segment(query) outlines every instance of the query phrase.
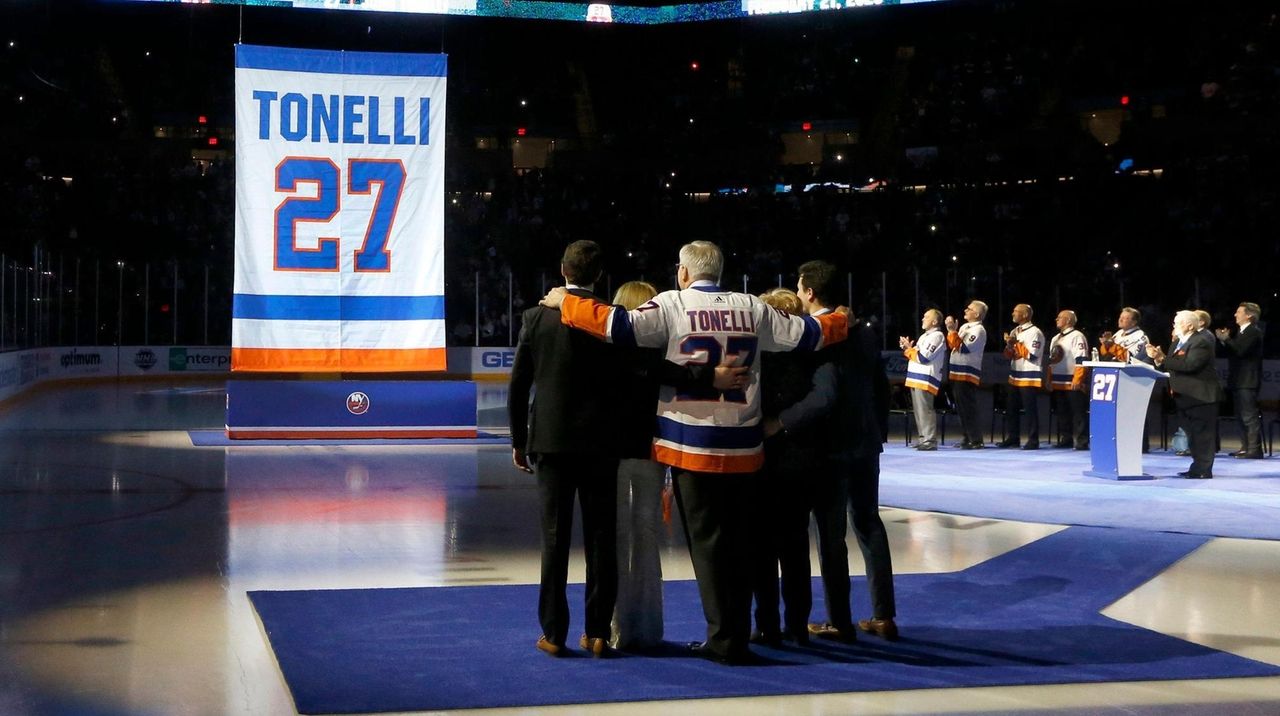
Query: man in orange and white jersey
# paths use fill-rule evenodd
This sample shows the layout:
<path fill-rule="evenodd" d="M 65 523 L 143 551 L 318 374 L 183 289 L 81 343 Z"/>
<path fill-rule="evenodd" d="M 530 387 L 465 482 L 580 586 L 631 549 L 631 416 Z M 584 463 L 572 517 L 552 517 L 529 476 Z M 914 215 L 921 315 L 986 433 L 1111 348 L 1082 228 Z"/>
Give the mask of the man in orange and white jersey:
<path fill-rule="evenodd" d="M 1152 364 L 1145 348 L 1151 343 L 1140 325 L 1141 313 L 1137 308 L 1126 307 L 1121 310 L 1117 321 L 1118 329 L 1115 333 L 1106 330 L 1099 338 L 1099 360 L 1124 362 L 1130 364 L 1139 362 Z M 1149 451 L 1149 430 L 1145 412 L 1142 417 L 1143 423 L 1142 453 Z M 1162 394 L 1162 389 L 1157 387 L 1152 396 Z"/>
<path fill-rule="evenodd" d="M 680 289 L 664 292 L 632 312 L 554 288 L 541 303 L 560 310 L 563 324 L 616 344 L 665 348 L 667 359 L 677 364 L 730 362 L 750 367 L 750 381 L 744 391 L 680 393 L 665 385 L 659 395 L 654 459 L 671 467 L 707 625 L 707 641 L 692 647 L 697 655 L 732 664 L 750 662 L 750 591 L 747 546 L 752 482 L 763 461 L 763 435 L 760 412 L 758 351 L 814 350 L 845 339 L 848 319 L 840 312 L 798 317 L 768 306 L 755 296 L 726 290 L 718 285 L 724 258 L 716 244 L 697 240 L 681 248 L 677 279 Z"/>
<path fill-rule="evenodd" d="M 1088 358 L 1088 345 L 1084 334 L 1076 328 L 1077 317 L 1074 311 L 1064 310 L 1057 315 L 1055 324 L 1059 331 L 1050 341 L 1049 356 L 1052 390 L 1051 399 L 1056 401 L 1057 413 L 1060 417 L 1058 433 L 1062 433 L 1062 426 L 1069 426 L 1069 436 L 1057 442 L 1056 447 L 1086 450 L 1089 446 L 1089 438 L 1087 409 L 1088 401 L 1084 391 L 1086 368 L 1081 364 Z"/>
<path fill-rule="evenodd" d="M 1033 309 L 1029 304 L 1017 304 L 1012 311 L 1012 319 L 1016 325 L 1014 329 L 1005 335 L 1006 344 L 1003 355 L 1010 360 L 1009 387 L 1005 416 L 1006 438 L 997 447 L 1006 448 L 1018 446 L 1023 432 L 1020 428 L 1025 424 L 1027 441 L 1021 448 L 1030 450 L 1039 448 L 1039 398 L 1044 376 L 1045 337 L 1042 331 L 1032 323 Z"/>
<path fill-rule="evenodd" d="M 941 387 L 947 352 L 944 348 L 946 344 L 946 336 L 940 329 L 942 314 L 938 309 L 930 309 L 923 314 L 921 326 L 924 332 L 916 342 L 905 336 L 900 337 L 899 345 L 908 361 L 905 385 L 911 392 L 913 408 L 918 434 L 916 449 L 923 451 L 936 451 L 937 418 L 934 400 Z"/>
<path fill-rule="evenodd" d="M 963 314 L 965 323 L 961 326 L 954 317 L 948 316 L 945 320 L 948 347 L 950 351 L 948 375 L 962 428 L 963 439 L 959 445 L 960 449 L 980 449 L 984 447 L 984 441 L 978 419 L 976 391 L 980 383 L 983 357 L 987 335 L 982 323 L 989 308 L 983 301 L 974 300 L 969 303 Z"/>
<path fill-rule="evenodd" d="M 1099 360 L 1109 360 L 1130 363 L 1138 362 L 1151 363 L 1145 349 L 1149 342 L 1148 338 L 1140 327 L 1141 313 L 1137 308 L 1126 307 L 1121 310 L 1117 323 L 1119 328 L 1116 332 L 1106 331 L 1099 337 Z"/>

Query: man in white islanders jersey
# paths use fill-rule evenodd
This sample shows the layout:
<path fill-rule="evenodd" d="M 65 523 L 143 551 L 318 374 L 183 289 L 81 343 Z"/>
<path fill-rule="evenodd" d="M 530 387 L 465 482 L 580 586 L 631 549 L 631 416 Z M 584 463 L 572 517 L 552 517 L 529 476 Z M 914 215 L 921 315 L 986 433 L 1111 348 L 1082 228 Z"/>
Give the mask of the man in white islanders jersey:
<path fill-rule="evenodd" d="M 724 256 L 715 244 L 697 240 L 681 248 L 677 279 L 679 290 L 666 291 L 631 312 L 554 288 L 541 303 L 561 310 L 562 323 L 614 344 L 665 348 L 667 359 L 678 364 L 727 362 L 750 367 L 750 379 L 745 390 L 722 393 L 680 393 L 670 386 L 661 387 L 653 459 L 670 466 L 707 624 L 707 641 L 691 646 L 695 654 L 731 665 L 753 661 L 749 647 L 751 598 L 747 544 L 750 525 L 748 517 L 754 475 L 763 464 L 763 436 L 760 411 L 758 351 L 816 350 L 846 338 L 847 320 L 843 312 L 801 317 L 770 307 L 754 296 L 719 288 Z"/>
<path fill-rule="evenodd" d="M 958 446 L 962 449 L 980 449 L 985 446 L 978 418 L 976 391 L 980 383 L 984 352 L 987 337 L 983 322 L 989 307 L 984 301 L 972 300 L 963 313 L 965 322 L 962 326 L 955 318 L 948 316 L 945 320 L 947 335 L 947 344 L 951 352 L 949 360 L 949 378 L 964 437 Z"/>
<path fill-rule="evenodd" d="M 1056 402 L 1056 412 L 1060 417 L 1058 427 L 1059 439 L 1055 447 L 1085 450 L 1089 448 L 1088 398 L 1085 393 L 1085 367 L 1081 364 L 1088 359 L 1089 353 L 1087 340 L 1082 332 L 1076 328 L 1078 318 L 1073 310 L 1061 310 L 1056 318 L 1055 325 L 1059 332 L 1050 340 L 1049 355 L 1052 393 L 1050 398 Z M 1061 437 L 1065 431 L 1066 437 Z"/>

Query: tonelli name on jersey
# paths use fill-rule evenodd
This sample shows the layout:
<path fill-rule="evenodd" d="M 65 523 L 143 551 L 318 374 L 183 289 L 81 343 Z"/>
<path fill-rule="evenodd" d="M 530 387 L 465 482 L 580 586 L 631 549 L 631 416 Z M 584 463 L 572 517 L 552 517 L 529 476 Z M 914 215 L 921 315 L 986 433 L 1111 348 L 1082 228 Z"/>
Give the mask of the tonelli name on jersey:
<path fill-rule="evenodd" d="M 236 371 L 377 372 L 444 370 L 445 366 L 443 200 L 446 63 L 445 56 L 317 51 L 240 45 L 236 49 L 236 264 L 233 308 L 232 369 Z"/>
<path fill-rule="evenodd" d="M 679 364 L 719 365 L 723 362 L 749 367 L 751 380 L 743 391 L 681 393 L 666 385 L 660 390 L 654 457 L 661 463 L 687 470 L 712 473 L 745 473 L 757 471 L 763 464 L 763 438 L 760 412 L 758 351 L 814 350 L 845 337 L 847 326 L 844 316 L 797 317 L 770 307 L 754 296 L 725 291 L 707 281 L 684 290 L 663 292 L 633 312 L 569 295 L 562 307 L 562 322 L 617 344 L 664 348 L 667 359 Z"/>

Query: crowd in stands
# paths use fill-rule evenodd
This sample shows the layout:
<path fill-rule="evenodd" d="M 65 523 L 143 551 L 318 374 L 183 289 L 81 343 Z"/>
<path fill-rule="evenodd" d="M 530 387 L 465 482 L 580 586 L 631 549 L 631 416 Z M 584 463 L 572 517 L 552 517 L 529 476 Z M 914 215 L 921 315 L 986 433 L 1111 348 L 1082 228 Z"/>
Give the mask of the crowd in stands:
<path fill-rule="evenodd" d="M 458 43 L 451 48 L 450 167 L 446 189 L 447 333 L 456 345 L 509 345 L 521 310 L 537 300 L 559 273 L 553 259 L 573 239 L 594 238 L 606 248 L 609 285 L 642 278 L 669 288 L 676 248 L 692 239 L 709 239 L 726 248 L 726 283 L 754 292 L 795 283 L 794 267 L 814 257 L 832 260 L 851 273 L 851 304 L 889 337 L 901 334 L 930 305 L 952 313 L 977 296 L 997 310 L 1027 301 L 1046 313 L 1071 307 L 1090 334 L 1110 324 L 1119 305 L 1139 304 L 1158 326 L 1175 307 L 1277 299 L 1261 292 L 1277 259 L 1277 127 L 1277 16 L 1265 7 L 1182 8 L 1163 33 L 1146 33 L 1156 3 L 1108 6 L 1109 24 L 1087 9 L 1014 1 L 964 8 L 884 8 L 856 18 L 840 13 L 672 28 L 673 38 L 702 42 L 685 55 L 591 63 L 577 51 L 615 59 L 602 40 L 579 48 L 563 42 L 521 65 Z M 70 60 L 55 73 L 34 46 L 4 59 L 0 92 L 24 100 L 10 109 L 17 131 L 0 140 L 0 249 L 10 261 L 40 251 L 92 261 L 125 261 L 136 283 L 138 265 L 178 262 L 189 277 L 208 265 L 212 295 L 230 296 L 234 232 L 234 138 L 197 164 L 190 140 L 151 136 L 160 116 L 214 104 L 210 116 L 232 116 L 225 77 L 198 91 L 161 66 L 141 71 L 113 53 L 136 49 L 121 37 L 81 51 L 89 68 L 77 81 Z M 813 165 L 782 165 L 782 136 L 810 118 L 854 129 L 859 140 Z M 532 134 L 567 138 L 543 168 L 513 170 L 504 139 L 487 153 L 476 149 L 479 136 L 504 137 L 526 121 Z M 131 130 L 96 129 L 67 148 L 65 133 L 43 130 L 41 103 L 70 112 L 107 113 Z M 108 78 L 92 102 L 75 106 L 30 76 L 64 88 Z M 209 338 L 214 343 L 229 341 L 228 300 L 219 300 Z M 534 41 L 506 26 L 496 29 L 518 54 Z M 1191 253 L 1204 259 L 1175 273 L 1165 257 Z M 646 44 L 640 33 L 614 35 L 619 52 Z M 503 110 L 527 95 L 539 111 Z M 557 38 L 587 30 L 555 26 Z M 156 271 L 152 290 L 169 289 Z"/>

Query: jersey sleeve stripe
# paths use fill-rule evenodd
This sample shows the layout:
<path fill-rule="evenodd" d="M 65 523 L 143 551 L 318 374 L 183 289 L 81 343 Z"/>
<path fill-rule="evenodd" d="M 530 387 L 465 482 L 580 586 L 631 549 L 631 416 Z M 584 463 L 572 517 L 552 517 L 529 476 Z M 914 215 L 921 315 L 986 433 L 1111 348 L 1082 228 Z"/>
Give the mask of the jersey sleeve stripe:
<path fill-rule="evenodd" d="M 610 341 L 620 346 L 635 347 L 636 343 L 635 335 L 628 311 L 616 305 L 612 311 L 612 316 L 609 334 Z"/>
<path fill-rule="evenodd" d="M 561 321 L 564 325 L 582 330 L 598 338 L 609 340 L 610 315 L 614 307 L 592 299 L 579 297 L 571 294 L 564 297 L 561 307 Z"/>

